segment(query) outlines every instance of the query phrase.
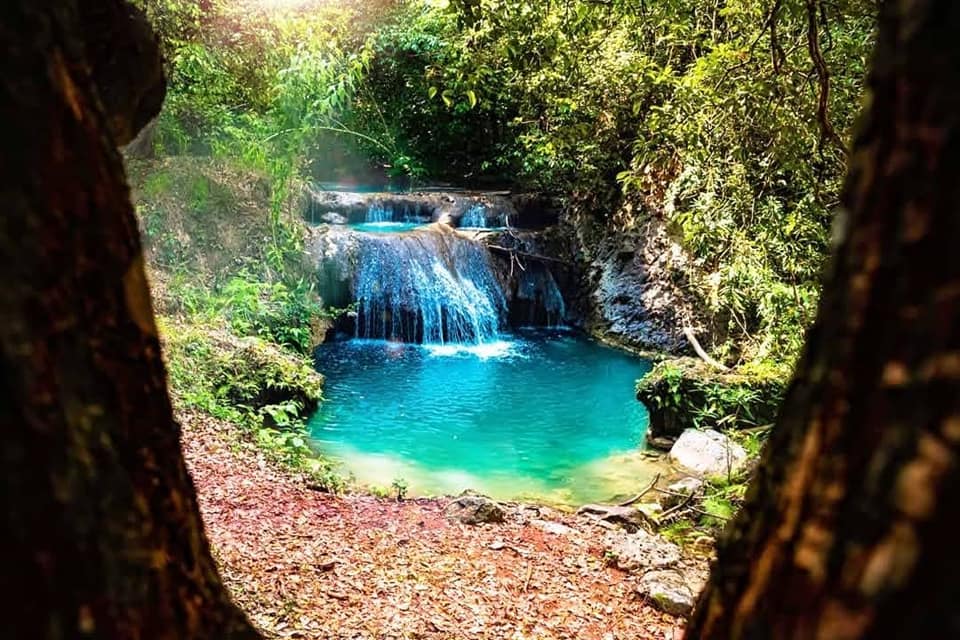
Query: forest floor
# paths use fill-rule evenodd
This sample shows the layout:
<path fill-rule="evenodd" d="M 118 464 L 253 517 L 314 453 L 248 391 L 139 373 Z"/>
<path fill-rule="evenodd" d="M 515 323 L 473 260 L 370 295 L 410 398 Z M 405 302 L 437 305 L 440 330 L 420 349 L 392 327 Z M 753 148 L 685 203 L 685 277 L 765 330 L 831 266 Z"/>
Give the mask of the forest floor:
<path fill-rule="evenodd" d="M 603 531 L 580 518 L 539 507 L 517 507 L 503 524 L 472 526 L 449 522 L 443 514 L 447 500 L 407 500 L 402 502 L 366 496 L 334 496 L 311 490 L 301 479 L 269 463 L 251 446 L 244 445 L 229 433 L 232 427 L 199 413 L 181 413 L 185 454 L 197 488 L 203 519 L 223 578 L 238 604 L 267 637 L 325 639 L 396 638 L 544 639 L 551 638 L 680 640 L 684 623 L 650 607 L 636 591 L 638 577 L 608 566 L 601 542 Z"/>

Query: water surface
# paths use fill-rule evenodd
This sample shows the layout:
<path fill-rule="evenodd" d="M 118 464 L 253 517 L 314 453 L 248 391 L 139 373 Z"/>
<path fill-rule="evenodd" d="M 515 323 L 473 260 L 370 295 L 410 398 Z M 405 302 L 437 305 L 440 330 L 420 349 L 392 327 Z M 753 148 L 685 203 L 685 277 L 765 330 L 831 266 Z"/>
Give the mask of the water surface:
<path fill-rule="evenodd" d="M 535 498 L 564 505 L 606 500 L 633 492 L 656 471 L 639 452 L 648 421 L 646 409 L 634 398 L 634 383 L 650 369 L 649 363 L 567 332 L 524 331 L 500 336 L 502 340 L 474 345 L 414 345 L 361 339 L 322 347 L 317 353 L 317 368 L 327 376 L 326 402 L 310 423 L 312 434 L 319 448 L 341 459 L 360 482 L 388 487 L 395 478 L 403 477 L 416 495 L 457 493 L 469 488 L 503 499 Z"/>
<path fill-rule="evenodd" d="M 427 224 L 422 222 L 382 221 L 376 222 L 367 222 L 351 224 L 350 227 L 355 230 L 370 233 L 398 233 L 410 231 L 427 226 Z"/>

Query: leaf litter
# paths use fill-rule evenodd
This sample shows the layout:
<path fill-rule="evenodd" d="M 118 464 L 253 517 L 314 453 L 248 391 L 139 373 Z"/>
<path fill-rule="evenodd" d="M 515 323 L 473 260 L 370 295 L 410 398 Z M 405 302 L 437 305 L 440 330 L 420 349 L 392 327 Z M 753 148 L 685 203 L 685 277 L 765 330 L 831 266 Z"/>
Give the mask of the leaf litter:
<path fill-rule="evenodd" d="M 635 639 L 680 640 L 684 623 L 649 606 L 636 593 L 639 576 L 619 571 L 605 563 L 602 530 L 577 517 L 544 507 L 518 505 L 503 524 L 472 526 L 448 522 L 443 513 L 449 499 L 417 499 L 400 502 L 363 495 L 334 496 L 311 490 L 303 479 L 266 461 L 252 445 L 239 442 L 233 427 L 200 413 L 182 412 L 184 452 L 198 492 L 202 515 L 221 574 L 234 599 L 267 638 L 344 639 L 593 639 L 604 640 Z"/>

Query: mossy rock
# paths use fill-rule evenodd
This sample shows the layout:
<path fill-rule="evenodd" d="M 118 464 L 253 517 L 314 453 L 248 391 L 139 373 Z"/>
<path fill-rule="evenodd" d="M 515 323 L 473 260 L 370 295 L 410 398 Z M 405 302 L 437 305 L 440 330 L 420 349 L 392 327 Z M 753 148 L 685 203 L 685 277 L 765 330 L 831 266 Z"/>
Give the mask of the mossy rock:
<path fill-rule="evenodd" d="M 697 359 L 681 358 L 666 360 L 655 365 L 652 371 L 637 384 L 637 398 L 647 406 L 650 414 L 648 441 L 654 442 L 664 439 L 675 439 L 688 428 L 745 429 L 771 424 L 775 420 L 789 380 L 789 373 L 778 367 L 751 366 L 728 372 L 718 370 Z"/>
<path fill-rule="evenodd" d="M 238 338 L 222 327 L 164 322 L 162 329 L 172 388 L 181 400 L 217 414 L 257 413 L 264 407 L 292 402 L 298 404 L 300 416 L 305 417 L 314 411 L 321 401 L 324 378 L 313 367 L 309 359 L 258 338 Z"/>

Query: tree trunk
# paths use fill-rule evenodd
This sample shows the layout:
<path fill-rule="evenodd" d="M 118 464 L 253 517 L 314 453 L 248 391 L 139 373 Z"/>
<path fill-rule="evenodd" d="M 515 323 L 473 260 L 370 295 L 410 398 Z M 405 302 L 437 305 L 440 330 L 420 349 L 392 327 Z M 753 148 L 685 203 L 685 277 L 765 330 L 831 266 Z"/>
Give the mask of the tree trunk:
<path fill-rule="evenodd" d="M 151 42 L 140 41 L 141 49 L 109 52 L 81 39 L 89 18 L 103 19 L 104 7 L 125 8 L 119 1 L 95 0 L 97 11 L 87 12 L 81 3 L 5 0 L 0 7 L 0 271 L 0 424 L 3 440 L 0 480 L 3 498 L 2 546 L 5 558 L 0 580 L 6 606 L 0 621 L 0 637 L 13 639 L 104 638 L 256 638 L 257 634 L 230 601 L 218 577 L 202 527 L 194 490 L 179 449 L 179 428 L 173 420 L 136 226 L 117 146 L 155 113 L 163 90 L 154 83 L 137 91 L 102 92 L 113 68 L 150 55 Z M 153 42 L 153 64 L 139 76 L 145 82 L 155 75 L 157 52 Z M 86 31 L 86 36 L 105 37 L 102 32 Z"/>
<path fill-rule="evenodd" d="M 713 573 L 689 627 L 688 638 L 819 638 L 828 639 L 960 637 L 960 557 L 955 544 L 960 498 L 960 128 L 960 4 L 954 0 L 890 0 L 885 3 L 870 85 L 871 103 L 855 143 L 845 194 L 845 209 L 837 223 L 838 249 L 825 287 L 819 315 L 745 506 L 725 536 Z"/>

